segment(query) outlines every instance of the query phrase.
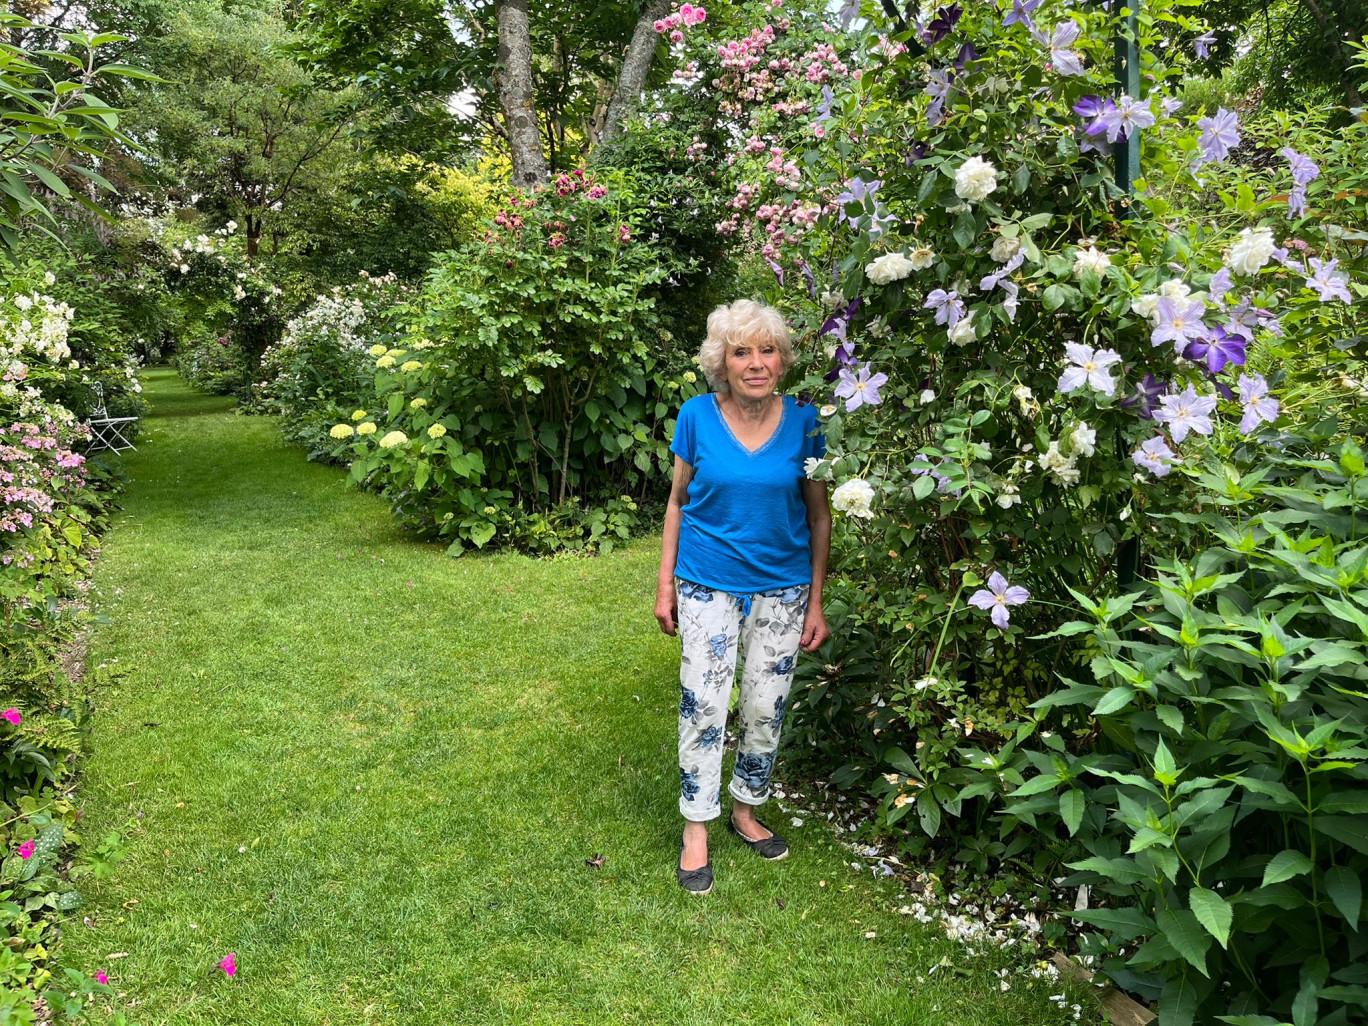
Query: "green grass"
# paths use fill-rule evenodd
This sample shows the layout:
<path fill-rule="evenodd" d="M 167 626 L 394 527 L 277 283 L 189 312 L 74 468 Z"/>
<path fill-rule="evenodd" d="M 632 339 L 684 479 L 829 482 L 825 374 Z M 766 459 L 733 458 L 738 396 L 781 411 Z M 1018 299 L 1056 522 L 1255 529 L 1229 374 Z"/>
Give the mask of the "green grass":
<path fill-rule="evenodd" d="M 309 463 L 279 440 L 272 420 L 233 416 L 226 400 L 200 396 L 163 370 L 146 375 L 154 410 L 135 455 L 123 515 L 107 538 L 95 581 L 108 622 L 96 631 L 90 661 L 119 671 L 99 694 L 94 747 L 82 786 L 88 839 L 141 816 L 113 881 L 87 885 L 89 903 L 66 930 L 66 963 L 110 972 L 138 1024 L 759 1023 L 1063 1024 L 1043 985 L 1000 993 L 993 968 L 1019 964 L 994 951 L 973 957 L 931 928 L 896 913 L 898 886 L 854 873 L 823 825 L 786 830 L 794 849 L 788 861 L 767 865 L 714 828 L 715 893 L 699 900 L 677 888 L 676 643 L 660 635 L 651 616 L 658 542 L 644 540 L 602 559 L 540 561 L 509 555 L 447 559 L 441 548 L 401 538 L 381 501 L 348 488 L 339 470 Z M 235 950 L 241 972 L 230 981 L 214 967 Z M 584 864 L 596 852 L 607 856 L 601 870 Z"/>

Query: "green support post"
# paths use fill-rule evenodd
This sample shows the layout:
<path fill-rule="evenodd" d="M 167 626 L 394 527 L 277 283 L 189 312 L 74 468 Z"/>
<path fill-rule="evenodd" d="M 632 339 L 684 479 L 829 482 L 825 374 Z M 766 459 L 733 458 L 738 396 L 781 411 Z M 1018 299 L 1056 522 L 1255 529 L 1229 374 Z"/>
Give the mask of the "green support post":
<path fill-rule="evenodd" d="M 1114 70 L 1118 94 L 1124 94 L 1136 99 L 1140 98 L 1140 64 L 1138 48 L 1138 26 L 1137 7 L 1141 0 L 1113 0 L 1112 9 L 1118 20 L 1115 42 Z M 1138 130 L 1128 138 L 1117 142 L 1114 148 L 1116 182 L 1125 194 L 1119 203 L 1123 218 L 1136 216 L 1131 201 L 1136 180 L 1140 178 L 1140 141 Z M 1123 540 L 1117 552 L 1117 582 L 1121 589 L 1129 587 L 1139 576 L 1140 552 L 1138 536 Z M 1124 450 L 1118 435 L 1118 450 Z"/>

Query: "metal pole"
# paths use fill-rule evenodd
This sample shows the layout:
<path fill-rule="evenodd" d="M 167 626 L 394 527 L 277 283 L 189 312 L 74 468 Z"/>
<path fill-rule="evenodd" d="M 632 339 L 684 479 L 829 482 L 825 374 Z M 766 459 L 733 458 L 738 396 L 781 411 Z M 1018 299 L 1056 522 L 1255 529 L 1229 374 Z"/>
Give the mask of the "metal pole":
<path fill-rule="evenodd" d="M 1114 70 L 1118 93 L 1138 100 L 1140 96 L 1140 62 L 1138 48 L 1138 23 L 1137 8 L 1141 0 L 1112 0 L 1112 10 L 1118 21 L 1115 40 Z M 1114 149 L 1116 182 L 1125 195 L 1119 202 L 1119 217 L 1135 217 L 1136 211 L 1131 201 L 1135 182 L 1140 176 L 1140 140 L 1138 130 L 1123 140 L 1118 140 Z M 1139 577 L 1140 559 L 1139 537 L 1130 537 L 1122 541 L 1117 552 L 1117 583 L 1122 590 L 1128 587 Z M 1124 450 L 1118 433 L 1117 445 L 1124 458 Z"/>

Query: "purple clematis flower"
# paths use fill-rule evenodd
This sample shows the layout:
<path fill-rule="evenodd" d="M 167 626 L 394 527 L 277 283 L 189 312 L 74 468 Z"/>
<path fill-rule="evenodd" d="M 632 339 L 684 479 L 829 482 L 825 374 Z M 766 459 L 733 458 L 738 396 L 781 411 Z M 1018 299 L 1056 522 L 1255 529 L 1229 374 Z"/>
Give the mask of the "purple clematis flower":
<path fill-rule="evenodd" d="M 1248 434 L 1262 422 L 1273 423 L 1279 414 L 1279 401 L 1268 394 L 1268 386 L 1262 375 L 1251 375 L 1241 374 L 1238 383 L 1241 403 L 1244 411 L 1240 426 L 1241 433 Z"/>
<path fill-rule="evenodd" d="M 1209 57 L 1209 46 L 1217 41 L 1214 31 L 1209 30 L 1193 40 L 1193 45 L 1195 54 L 1198 59 L 1204 60 Z"/>
<path fill-rule="evenodd" d="M 843 369 L 857 366 L 858 361 L 855 359 L 854 352 L 855 347 L 853 342 L 844 341 L 844 334 L 845 322 L 842 322 L 842 329 L 841 333 L 842 341 L 835 350 L 832 369 L 823 377 L 828 383 L 836 381 Z"/>
<path fill-rule="evenodd" d="M 1332 299 L 1339 299 L 1346 303 L 1352 303 L 1352 297 L 1347 288 L 1348 276 L 1342 273 L 1336 273 L 1338 259 L 1323 261 L 1314 257 L 1309 260 L 1313 273 L 1305 282 L 1307 288 L 1317 291 L 1321 302 L 1328 302 Z"/>
<path fill-rule="evenodd" d="M 929 293 L 923 308 L 935 310 L 935 323 L 952 329 L 964 315 L 967 307 L 960 300 L 956 291 L 947 291 L 938 288 Z"/>
<path fill-rule="evenodd" d="M 961 47 L 953 63 L 956 69 L 962 71 L 966 64 L 978 60 L 980 55 L 972 42 L 966 42 Z"/>
<path fill-rule="evenodd" d="M 1188 343 L 1204 336 L 1208 332 L 1201 319 L 1206 309 L 1201 299 L 1186 301 L 1166 297 L 1159 300 L 1154 315 L 1159 325 L 1152 330 L 1151 344 L 1156 347 L 1166 341 L 1172 341 L 1180 356 Z"/>
<path fill-rule="evenodd" d="M 1228 364 L 1241 366 L 1245 363 L 1248 340 L 1242 335 L 1228 332 L 1221 326 L 1212 327 L 1207 336 L 1188 343 L 1183 353 L 1184 358 L 1196 362 L 1204 362 L 1212 374 L 1218 373 Z"/>
<path fill-rule="evenodd" d="M 817 295 L 815 277 L 811 269 L 805 260 L 800 258 L 797 263 L 800 270 L 803 275 L 809 294 L 811 300 L 817 301 Z"/>
<path fill-rule="evenodd" d="M 1226 294 L 1234 287 L 1229 268 L 1223 266 L 1213 275 L 1208 285 L 1208 295 L 1213 303 L 1221 304 Z"/>
<path fill-rule="evenodd" d="M 1154 419 L 1154 412 L 1159 406 L 1159 397 L 1167 393 L 1168 383 L 1157 380 L 1152 373 L 1147 373 L 1138 385 L 1135 394 L 1120 401 L 1120 405 L 1127 407 L 1137 407 L 1136 413 L 1143 419 Z"/>
<path fill-rule="evenodd" d="M 957 2 L 952 4 L 948 7 L 942 7 L 937 10 L 936 16 L 921 33 L 922 42 L 928 46 L 934 45 L 950 33 L 962 15 L 962 11 Z"/>
<path fill-rule="evenodd" d="M 1115 382 L 1111 375 L 1110 368 L 1121 361 L 1119 353 L 1111 349 L 1095 350 L 1085 344 L 1069 342 L 1065 344 L 1067 358 L 1070 362 L 1056 384 L 1060 392 L 1067 393 L 1077 390 L 1085 385 L 1108 396 L 1115 393 Z"/>
<path fill-rule="evenodd" d="M 1114 108 L 1114 101 L 1095 95 L 1089 94 L 1081 97 L 1072 107 L 1074 112 L 1090 121 L 1085 127 L 1085 131 L 1090 135 L 1099 134 L 1105 130 L 1105 126 L 1099 123 L 1096 119 L 1110 106 Z"/>
<path fill-rule="evenodd" d="M 822 88 L 822 102 L 818 105 L 816 123 L 823 124 L 831 118 L 831 107 L 833 106 L 835 98 L 834 94 L 828 85 L 824 84 Z"/>
<path fill-rule="evenodd" d="M 925 94 L 931 97 L 931 102 L 928 106 L 927 112 L 928 124 L 932 126 L 936 125 L 940 122 L 945 104 L 954 78 L 954 71 L 946 69 L 939 69 L 930 73 L 927 84 L 924 90 Z"/>
<path fill-rule="evenodd" d="M 1153 126 L 1157 120 L 1150 101 L 1141 102 L 1123 93 L 1114 103 L 1108 102 L 1108 106 L 1099 114 L 1094 123 L 1099 124 L 1106 134 L 1107 141 L 1111 143 L 1128 139 L 1135 131 Z"/>
<path fill-rule="evenodd" d="M 1203 435 L 1211 435 L 1213 431 L 1211 416 L 1218 402 L 1214 396 L 1199 396 L 1190 384 L 1178 395 L 1167 395 L 1160 398 L 1160 408 L 1154 415 L 1155 420 L 1167 426 L 1175 443 L 1181 443 L 1191 431 Z"/>
<path fill-rule="evenodd" d="M 879 405 L 881 401 L 880 389 L 889 379 L 884 373 L 871 374 L 872 364 L 866 363 L 857 374 L 852 372 L 849 367 L 842 367 L 839 372 L 840 382 L 833 392 L 837 397 L 846 398 L 846 412 L 852 412 L 862 405 Z"/>
<path fill-rule="evenodd" d="M 1232 148 L 1239 145 L 1241 138 L 1238 128 L 1238 115 L 1220 107 L 1215 115 L 1201 118 L 1196 124 L 1203 130 L 1198 139 L 1199 154 L 1191 166 L 1194 171 L 1204 163 L 1224 161 Z"/>
<path fill-rule="evenodd" d="M 1289 218 L 1304 216 L 1306 209 L 1306 187 L 1320 175 L 1320 168 L 1307 157 L 1290 147 L 1284 147 L 1277 152 L 1288 160 L 1292 172 L 1293 186 L 1289 191 L 1287 202 Z"/>
<path fill-rule="evenodd" d="M 914 140 L 909 146 L 906 152 L 904 163 L 907 168 L 913 168 L 916 162 L 925 158 L 929 150 L 927 144 L 918 140 Z"/>
<path fill-rule="evenodd" d="M 1028 31 L 1034 32 L 1035 28 L 1030 16 L 1043 0 L 1012 0 L 1012 9 L 1006 16 L 1003 23 L 1003 28 L 1018 24 L 1025 26 Z"/>
<path fill-rule="evenodd" d="M 1023 604 L 1031 598 L 1030 593 L 1023 587 L 1011 585 L 1000 573 L 995 571 L 990 577 L 987 583 L 987 588 L 976 591 L 968 600 L 969 604 L 981 610 L 991 610 L 990 618 L 993 624 L 1002 630 L 1007 630 L 1010 615 L 1009 607 Z"/>
<path fill-rule="evenodd" d="M 1157 478 L 1166 477 L 1171 471 L 1171 467 L 1174 463 L 1181 462 L 1161 434 L 1148 440 L 1132 453 L 1132 460 L 1135 465 L 1150 471 Z"/>
<path fill-rule="evenodd" d="M 779 285 L 783 287 L 785 275 L 782 266 L 772 259 L 766 257 L 766 261 L 772 270 L 776 275 Z"/>

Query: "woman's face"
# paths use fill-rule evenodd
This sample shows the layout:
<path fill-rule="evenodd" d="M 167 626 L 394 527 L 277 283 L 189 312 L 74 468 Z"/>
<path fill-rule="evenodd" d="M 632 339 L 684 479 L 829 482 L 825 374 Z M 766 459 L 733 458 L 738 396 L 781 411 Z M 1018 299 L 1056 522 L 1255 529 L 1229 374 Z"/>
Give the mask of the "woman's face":
<path fill-rule="evenodd" d="M 738 398 L 756 400 L 764 398 L 776 390 L 783 370 L 780 348 L 768 339 L 761 338 L 736 342 L 729 346 L 726 363 L 727 380 L 734 395 Z"/>

